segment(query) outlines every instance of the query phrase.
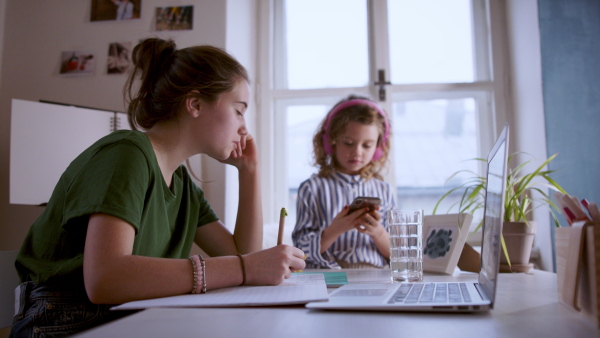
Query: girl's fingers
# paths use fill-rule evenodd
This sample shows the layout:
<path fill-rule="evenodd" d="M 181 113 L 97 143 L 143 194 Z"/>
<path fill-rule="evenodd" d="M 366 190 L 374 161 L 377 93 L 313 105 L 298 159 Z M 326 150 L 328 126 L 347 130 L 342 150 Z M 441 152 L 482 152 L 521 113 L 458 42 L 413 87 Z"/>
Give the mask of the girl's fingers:
<path fill-rule="evenodd" d="M 242 136 L 240 141 L 241 149 L 245 149 L 246 147 L 247 136 L 243 135 Z"/>

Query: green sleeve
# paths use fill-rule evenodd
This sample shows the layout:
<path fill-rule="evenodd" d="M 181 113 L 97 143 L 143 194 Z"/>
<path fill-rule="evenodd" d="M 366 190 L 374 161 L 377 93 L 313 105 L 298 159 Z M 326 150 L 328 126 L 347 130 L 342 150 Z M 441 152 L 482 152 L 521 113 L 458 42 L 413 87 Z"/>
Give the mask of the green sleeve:
<path fill-rule="evenodd" d="M 76 174 L 69 187 L 66 187 L 65 202 L 62 224 L 66 225 L 73 219 L 95 213 L 105 213 L 122 219 L 133 225 L 137 231 L 140 225 L 146 194 L 149 187 L 150 171 L 148 160 L 142 151 L 135 145 L 129 142 L 120 142 L 109 145 L 98 150 Z"/>

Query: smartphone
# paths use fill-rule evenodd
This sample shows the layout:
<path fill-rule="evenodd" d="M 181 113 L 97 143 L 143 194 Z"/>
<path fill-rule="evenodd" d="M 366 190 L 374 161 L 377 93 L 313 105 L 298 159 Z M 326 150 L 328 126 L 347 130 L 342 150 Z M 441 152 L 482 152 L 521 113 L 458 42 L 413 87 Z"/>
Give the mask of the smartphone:
<path fill-rule="evenodd" d="M 369 210 L 373 210 L 378 206 L 380 205 L 381 201 L 381 199 L 376 197 L 370 197 L 360 196 L 355 198 L 351 205 L 350 205 L 348 213 L 350 213 L 354 211 L 362 208 L 369 207 Z"/>

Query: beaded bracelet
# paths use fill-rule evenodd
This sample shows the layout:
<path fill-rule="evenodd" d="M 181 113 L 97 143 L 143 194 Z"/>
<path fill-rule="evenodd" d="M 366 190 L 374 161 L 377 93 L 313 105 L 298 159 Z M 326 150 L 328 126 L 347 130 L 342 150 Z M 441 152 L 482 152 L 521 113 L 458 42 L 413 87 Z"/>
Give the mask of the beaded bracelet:
<path fill-rule="evenodd" d="M 206 264 L 204 259 L 201 254 L 196 256 L 201 260 L 202 276 L 203 274 L 202 285 L 201 293 L 206 293 Z"/>
<path fill-rule="evenodd" d="M 204 269 L 200 269 L 202 265 L 197 255 L 194 255 L 189 257 L 190 262 L 191 260 L 193 271 L 193 283 L 192 294 L 196 294 L 200 293 L 201 289 L 201 284 L 200 280 L 201 278 L 204 282 Z"/>
<path fill-rule="evenodd" d="M 237 255 L 240 260 L 241 267 L 243 278 L 242 284 L 240 285 L 244 285 L 246 282 L 246 275 L 245 266 L 243 258 L 241 254 L 237 254 Z"/>

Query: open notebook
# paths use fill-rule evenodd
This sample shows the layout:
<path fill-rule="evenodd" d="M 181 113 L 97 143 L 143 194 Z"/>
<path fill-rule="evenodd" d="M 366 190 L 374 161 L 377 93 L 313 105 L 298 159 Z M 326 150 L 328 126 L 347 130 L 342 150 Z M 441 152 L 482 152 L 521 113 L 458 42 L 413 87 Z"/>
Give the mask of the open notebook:
<path fill-rule="evenodd" d="M 111 310 L 131 310 L 158 307 L 230 307 L 265 306 L 304 304 L 312 301 L 325 300 L 328 295 L 325 280 L 323 274 L 293 274 L 290 278 L 285 280 L 282 284 L 274 286 L 240 286 L 211 290 L 202 295 L 196 294 L 189 294 L 128 302 L 111 308 Z"/>
<path fill-rule="evenodd" d="M 307 303 L 306 307 L 314 309 L 357 310 L 399 311 L 469 312 L 490 310 L 494 305 L 499 265 L 503 216 L 504 195 L 507 170 L 508 138 L 509 128 L 507 123 L 488 155 L 486 196 L 484 210 L 483 239 L 481 251 L 481 265 L 478 282 L 429 283 L 425 281 L 416 283 L 346 284 L 330 294 L 328 301 Z"/>

